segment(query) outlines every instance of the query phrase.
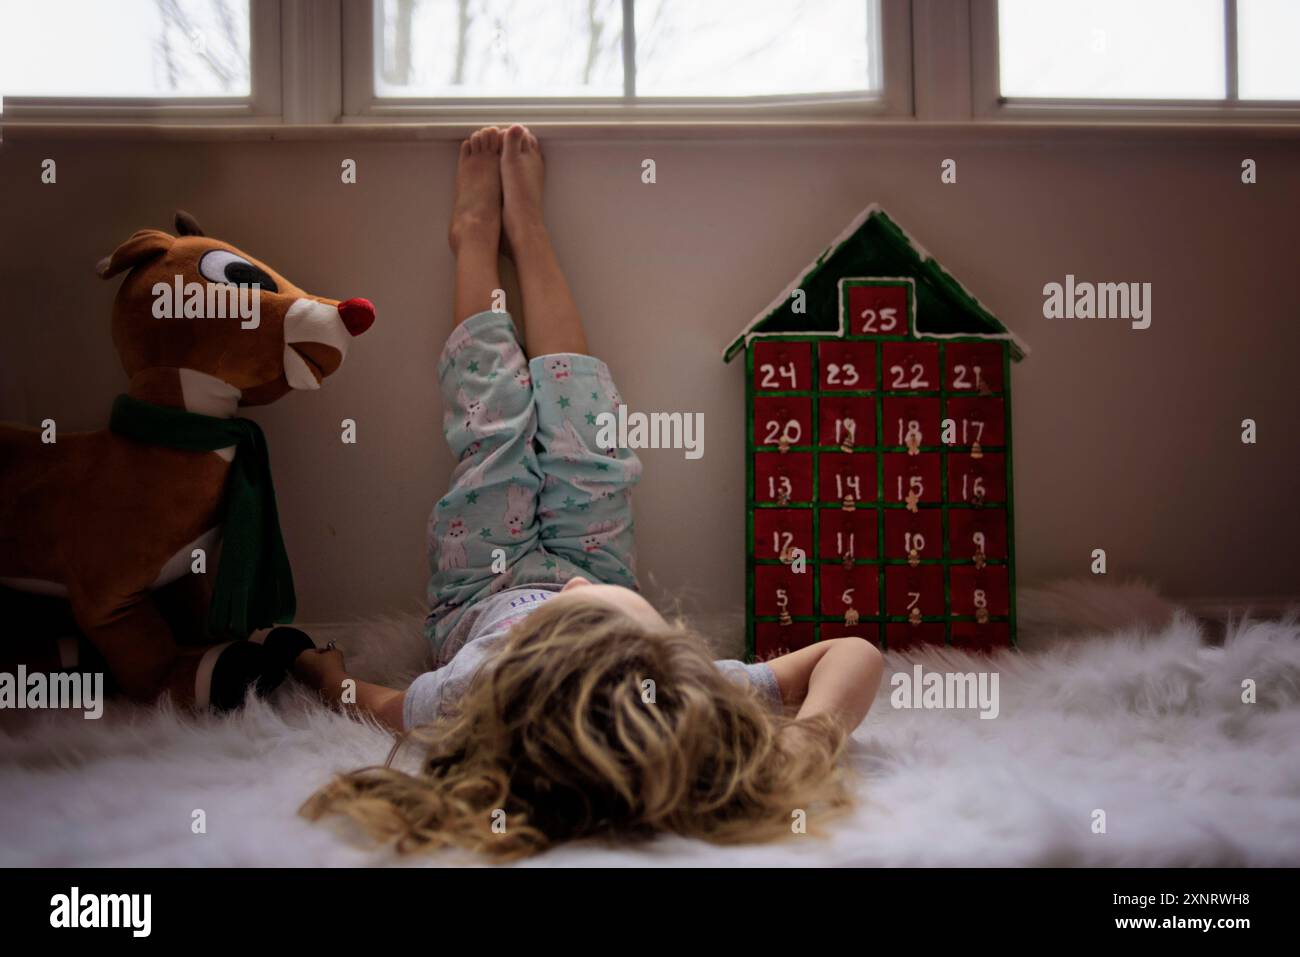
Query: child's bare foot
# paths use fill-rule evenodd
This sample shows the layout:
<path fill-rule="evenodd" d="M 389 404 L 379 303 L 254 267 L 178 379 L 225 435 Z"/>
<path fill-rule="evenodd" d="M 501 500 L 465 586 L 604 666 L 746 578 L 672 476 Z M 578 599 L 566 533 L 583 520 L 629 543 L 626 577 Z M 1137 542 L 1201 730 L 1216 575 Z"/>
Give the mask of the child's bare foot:
<path fill-rule="evenodd" d="M 477 131 L 460 145 L 454 205 L 449 232 L 449 242 L 453 251 L 458 252 L 464 242 L 483 242 L 495 245 L 500 238 L 502 191 L 501 171 L 502 133 L 495 127 L 486 127 Z"/>
<path fill-rule="evenodd" d="M 538 140 L 526 127 L 515 124 L 504 132 L 500 164 L 504 206 L 504 230 L 507 247 L 517 248 L 534 234 L 544 231 L 542 208 L 542 196 L 544 181 L 544 164 Z"/>

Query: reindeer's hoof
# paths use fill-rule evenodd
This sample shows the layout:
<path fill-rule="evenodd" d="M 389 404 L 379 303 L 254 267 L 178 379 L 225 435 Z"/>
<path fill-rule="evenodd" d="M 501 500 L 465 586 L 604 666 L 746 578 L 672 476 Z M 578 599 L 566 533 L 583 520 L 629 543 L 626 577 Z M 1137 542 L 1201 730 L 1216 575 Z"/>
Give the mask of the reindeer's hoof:
<path fill-rule="evenodd" d="M 262 645 L 247 641 L 238 641 L 232 643 L 222 651 L 213 668 L 210 685 L 209 700 L 212 707 L 219 711 L 230 711 L 242 705 L 250 686 L 256 686 L 258 694 L 266 694 L 283 680 L 283 675 L 267 688 L 268 654 Z"/>
<path fill-rule="evenodd" d="M 274 682 L 267 690 L 272 690 L 281 683 L 291 670 L 294 662 L 301 653 L 316 647 L 313 641 L 305 632 L 293 627 L 281 626 L 270 631 L 262 643 L 267 655 L 268 679 L 273 678 Z"/>

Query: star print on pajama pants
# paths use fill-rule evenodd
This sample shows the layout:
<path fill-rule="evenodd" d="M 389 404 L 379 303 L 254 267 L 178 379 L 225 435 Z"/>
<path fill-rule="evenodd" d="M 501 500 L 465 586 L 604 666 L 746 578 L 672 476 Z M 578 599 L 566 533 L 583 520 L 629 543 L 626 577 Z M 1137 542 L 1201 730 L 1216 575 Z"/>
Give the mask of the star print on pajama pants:
<path fill-rule="evenodd" d="M 427 541 L 431 575 L 428 587 L 429 610 L 425 630 L 440 663 L 459 650 L 445 647 L 447 637 L 466 610 L 479 600 L 510 586 L 563 582 L 577 575 L 601 582 L 637 588 L 630 495 L 641 474 L 641 462 L 631 450 L 598 446 L 598 416 L 604 412 L 616 414 L 621 400 L 605 363 L 588 355 L 556 354 L 526 359 L 508 313 L 483 312 L 459 324 L 448 339 L 438 365 L 446 440 L 457 461 L 448 492 L 436 502 L 428 522 Z"/>

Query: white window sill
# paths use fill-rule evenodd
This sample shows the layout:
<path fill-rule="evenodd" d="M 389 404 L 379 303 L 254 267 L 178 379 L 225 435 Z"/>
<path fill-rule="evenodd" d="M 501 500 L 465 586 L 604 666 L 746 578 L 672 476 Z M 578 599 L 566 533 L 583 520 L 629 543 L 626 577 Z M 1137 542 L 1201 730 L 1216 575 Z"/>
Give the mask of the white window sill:
<path fill-rule="evenodd" d="M 1300 121 L 1235 121 L 1134 119 L 1118 120 L 1035 118 L 940 121 L 871 117 L 867 118 L 741 119 L 542 120 L 523 118 L 538 134 L 554 139 L 589 140 L 675 139 L 686 140 L 849 138 L 870 140 L 931 141 L 956 139 L 1041 140 L 1046 137 L 1112 138 L 1139 137 L 1207 139 L 1300 140 Z M 14 142 L 81 139 L 179 141 L 459 141 L 484 124 L 505 122 L 500 116 L 451 121 L 346 119 L 332 124 L 304 125 L 283 124 L 273 119 L 236 122 L 209 122 L 118 120 L 27 120 L 2 122 L 3 138 Z"/>

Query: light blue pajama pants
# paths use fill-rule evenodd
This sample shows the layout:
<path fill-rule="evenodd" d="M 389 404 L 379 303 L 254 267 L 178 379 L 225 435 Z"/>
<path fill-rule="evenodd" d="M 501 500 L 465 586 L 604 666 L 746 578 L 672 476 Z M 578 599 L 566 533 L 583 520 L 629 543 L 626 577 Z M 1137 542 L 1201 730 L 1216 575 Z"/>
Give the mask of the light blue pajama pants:
<path fill-rule="evenodd" d="M 448 339 L 437 367 L 444 404 L 444 434 L 457 463 L 448 492 L 433 506 L 426 535 L 431 572 L 426 633 L 440 661 L 447 637 L 465 610 L 480 599 L 510 586 L 565 582 L 576 575 L 636 589 L 630 495 L 642 465 L 632 450 L 599 447 L 597 417 L 603 412 L 616 413 L 621 400 L 605 363 L 587 355 L 557 354 L 525 359 L 509 314 L 484 311 L 459 324 Z"/>

